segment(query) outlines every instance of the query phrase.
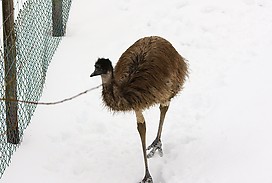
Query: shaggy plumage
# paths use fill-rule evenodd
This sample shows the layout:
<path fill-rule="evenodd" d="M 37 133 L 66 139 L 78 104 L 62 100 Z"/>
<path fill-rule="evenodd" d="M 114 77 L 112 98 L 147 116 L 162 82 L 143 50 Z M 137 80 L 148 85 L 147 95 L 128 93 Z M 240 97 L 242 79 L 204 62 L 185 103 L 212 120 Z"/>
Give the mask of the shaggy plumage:
<path fill-rule="evenodd" d="M 139 40 L 131 46 L 122 54 L 113 71 L 112 78 L 109 82 L 103 84 L 103 90 L 102 94 L 105 104 L 114 111 L 120 111 L 141 110 L 149 107 L 155 104 L 167 102 L 177 94 L 181 90 L 187 74 L 187 64 L 183 58 L 168 41 L 160 37 L 153 36 L 151 37 L 146 37 Z M 96 62 L 100 63 L 101 59 Z"/>

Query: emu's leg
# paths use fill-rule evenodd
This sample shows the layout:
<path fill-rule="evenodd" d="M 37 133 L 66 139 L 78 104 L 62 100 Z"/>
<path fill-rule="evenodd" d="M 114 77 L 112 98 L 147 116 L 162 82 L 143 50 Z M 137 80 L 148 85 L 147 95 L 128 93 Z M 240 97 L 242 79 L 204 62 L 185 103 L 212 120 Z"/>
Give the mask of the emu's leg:
<path fill-rule="evenodd" d="M 158 150 L 160 156 L 162 157 L 163 155 L 162 147 L 161 138 L 162 129 L 166 113 L 168 110 L 170 102 L 166 102 L 168 103 L 164 103 L 160 105 L 160 119 L 159 126 L 156 139 L 154 140 L 150 146 L 148 146 L 147 150 L 152 150 L 148 153 L 147 158 L 149 158 L 153 157 L 156 151 Z"/>
<path fill-rule="evenodd" d="M 137 124 L 137 128 L 141 138 L 142 147 L 144 159 L 145 169 L 145 174 L 144 179 L 139 183 L 153 183 L 152 177 L 151 176 L 149 172 L 147 159 L 146 148 L 146 126 L 145 122 L 144 117 L 141 111 L 136 111 Z"/>

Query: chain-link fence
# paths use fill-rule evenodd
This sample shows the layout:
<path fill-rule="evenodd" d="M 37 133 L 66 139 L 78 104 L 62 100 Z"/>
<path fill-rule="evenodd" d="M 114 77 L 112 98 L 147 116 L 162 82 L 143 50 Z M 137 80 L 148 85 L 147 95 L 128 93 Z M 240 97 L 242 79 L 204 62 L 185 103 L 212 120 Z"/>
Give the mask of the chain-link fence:
<path fill-rule="evenodd" d="M 4 52 L 1 47 L 0 54 L 0 98 L 5 98 L 7 81 L 4 80 L 9 74 L 16 82 L 16 91 L 17 99 L 28 101 L 38 101 L 42 93 L 44 83 L 47 69 L 50 62 L 62 37 L 53 37 L 52 18 L 52 0 L 27 0 L 24 4 L 17 17 L 15 23 L 16 51 L 16 62 L 10 66 L 11 68 L 5 68 L 4 59 Z M 7 122 L 7 113 L 6 109 L 7 103 L 6 101 L 0 101 L 0 162 L 1 160 L 0 169 L 0 179 L 2 176 L 4 171 L 10 162 L 11 160 L 11 156 L 19 145 L 18 144 L 8 143 L 8 138 L 18 138 L 16 137 L 8 137 Z M 19 138 L 19 142 L 21 142 L 24 130 L 28 125 L 36 107 L 36 105 L 32 104 L 18 103 L 14 102 L 17 109 L 17 117 L 18 124 L 14 125 L 18 132 L 16 134 Z M 62 15 L 62 25 L 59 25 L 58 29 L 65 30 L 66 25 L 72 0 L 62 0 L 62 5 L 61 9 Z M 16 67 L 16 75 L 8 71 L 10 71 L 12 67 Z"/>

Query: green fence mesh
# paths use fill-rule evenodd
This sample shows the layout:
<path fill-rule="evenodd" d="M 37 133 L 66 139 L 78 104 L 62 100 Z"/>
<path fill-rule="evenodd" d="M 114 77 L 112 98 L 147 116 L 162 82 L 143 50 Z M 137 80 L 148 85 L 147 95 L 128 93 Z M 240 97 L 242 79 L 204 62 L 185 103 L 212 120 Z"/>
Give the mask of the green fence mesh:
<path fill-rule="evenodd" d="M 28 0 L 20 11 L 15 22 L 16 48 L 16 63 L 17 95 L 18 99 L 29 101 L 38 101 L 42 93 L 44 83 L 47 69 L 50 62 L 56 49 L 62 37 L 53 37 L 52 18 L 52 0 Z M 2 176 L 4 171 L 9 164 L 11 160 L 12 155 L 19 145 L 13 144 L 7 142 L 6 106 L 4 101 L 0 101 L 0 162 L 1 160 L 0 169 L 0 179 Z M 36 105 L 30 104 L 18 103 L 18 124 L 20 143 L 23 136 L 23 132 L 30 122 L 31 117 L 35 111 Z M 0 61 L 0 98 L 5 98 L 5 76 L 10 73 L 4 71 L 4 64 L 3 51 L 1 48 Z M 59 25 L 58 29 L 65 30 L 66 23 L 68 19 L 69 12 L 72 0 L 62 0 L 62 20 L 63 24 Z"/>

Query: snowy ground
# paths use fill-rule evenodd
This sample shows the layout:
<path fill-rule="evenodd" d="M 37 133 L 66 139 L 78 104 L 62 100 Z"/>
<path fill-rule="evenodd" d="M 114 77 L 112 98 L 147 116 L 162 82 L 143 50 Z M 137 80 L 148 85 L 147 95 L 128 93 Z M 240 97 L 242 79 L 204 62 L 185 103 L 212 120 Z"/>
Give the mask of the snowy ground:
<path fill-rule="evenodd" d="M 182 93 L 172 101 L 166 120 L 163 133 L 164 158 L 157 157 L 149 160 L 150 170 L 155 183 L 272 183 L 272 177 L 272 118 L 271 114 L 272 96 L 271 52 L 272 44 L 272 0 L 205 0 L 164 0 L 136 1 L 126 0 L 112 1 L 100 0 L 87 1 L 73 0 L 67 35 L 63 40 L 50 66 L 42 101 L 53 101 L 68 97 L 84 90 L 100 84 L 100 78 L 88 78 L 98 57 L 108 57 L 115 63 L 123 51 L 139 38 L 151 35 L 159 35 L 169 40 L 183 56 L 189 60 L 191 73 Z M 143 162 L 140 141 L 136 127 L 135 117 L 132 113 L 112 115 L 101 103 L 101 88 L 73 101 L 55 106 L 38 106 L 31 124 L 25 132 L 24 141 L 12 158 L 12 162 L 4 174 L 1 183 L 16 183 L 20 182 L 37 183 L 135 183 L 141 180 L 144 174 Z M 158 106 L 145 112 L 147 124 L 147 138 L 148 144 L 152 142 L 156 134 L 159 115 Z"/>

